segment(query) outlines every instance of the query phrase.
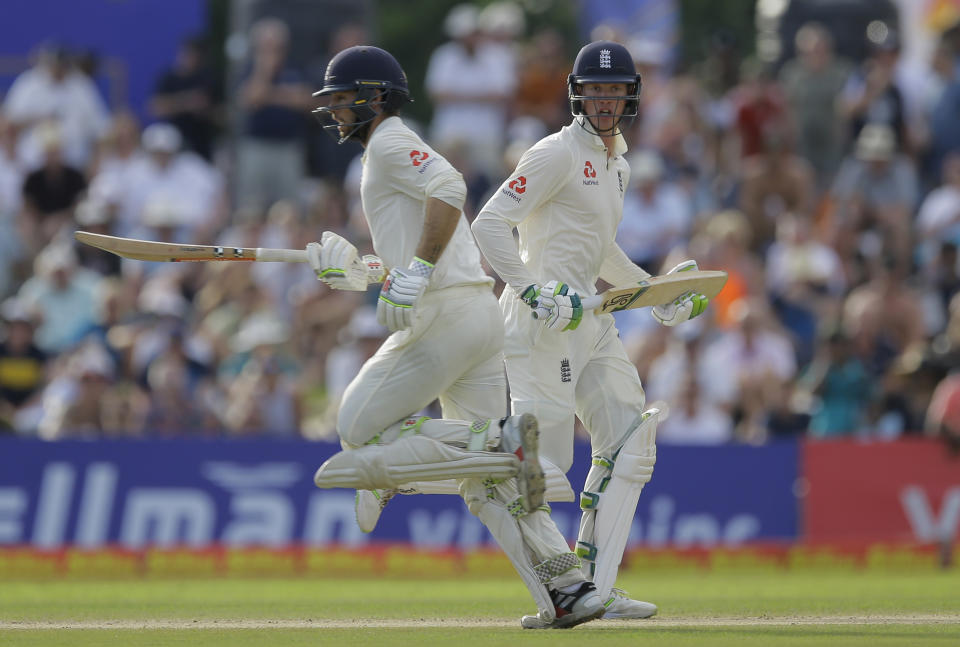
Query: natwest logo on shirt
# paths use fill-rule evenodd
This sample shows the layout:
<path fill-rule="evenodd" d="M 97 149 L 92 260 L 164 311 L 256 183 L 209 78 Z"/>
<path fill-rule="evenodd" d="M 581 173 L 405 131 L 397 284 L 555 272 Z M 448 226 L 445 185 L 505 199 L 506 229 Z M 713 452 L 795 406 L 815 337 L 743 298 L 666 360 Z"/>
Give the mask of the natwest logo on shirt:
<path fill-rule="evenodd" d="M 595 179 L 597 175 L 596 171 L 589 159 L 585 164 L 583 171 L 584 176 L 583 185 L 599 185 L 599 181 Z"/>
<path fill-rule="evenodd" d="M 521 175 L 515 178 L 508 183 L 507 188 L 501 189 L 501 193 L 509 197 L 518 203 L 519 203 L 521 199 L 520 196 L 526 191 L 526 177 Z"/>
<path fill-rule="evenodd" d="M 437 159 L 435 158 L 430 158 L 429 152 L 415 150 L 411 150 L 409 156 L 414 167 L 419 167 L 417 171 L 418 173 L 423 174 L 426 169 Z"/>
<path fill-rule="evenodd" d="M 419 166 L 429 157 L 429 153 L 415 150 L 411 150 L 409 154 L 412 161 L 413 166 Z"/>

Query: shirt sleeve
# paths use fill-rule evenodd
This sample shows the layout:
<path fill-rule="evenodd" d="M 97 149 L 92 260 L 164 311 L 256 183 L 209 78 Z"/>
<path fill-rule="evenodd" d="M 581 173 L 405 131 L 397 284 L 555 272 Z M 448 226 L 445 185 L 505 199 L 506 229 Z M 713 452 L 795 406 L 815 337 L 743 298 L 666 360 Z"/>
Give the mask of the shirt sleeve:
<path fill-rule="evenodd" d="M 515 171 L 497 190 L 484 206 L 472 226 L 478 245 L 493 270 L 508 284 L 519 290 L 537 281 L 525 267 L 512 232 L 514 228 L 550 199 L 567 180 L 573 168 L 573 154 L 554 140 L 542 140 L 523 155 Z"/>
<path fill-rule="evenodd" d="M 394 189 L 418 199 L 436 198 L 458 209 L 462 210 L 466 197 L 466 184 L 461 174 L 442 156 L 410 132 L 401 131 L 392 132 L 377 141 L 374 150 L 369 151 L 368 158 L 374 160 L 381 166 L 382 176 L 388 178 Z"/>
<path fill-rule="evenodd" d="M 651 275 L 640 267 L 632 262 L 626 254 L 615 241 L 611 241 L 604 256 L 603 262 L 600 269 L 600 278 L 614 286 L 620 286 L 635 285 L 647 278 Z"/>

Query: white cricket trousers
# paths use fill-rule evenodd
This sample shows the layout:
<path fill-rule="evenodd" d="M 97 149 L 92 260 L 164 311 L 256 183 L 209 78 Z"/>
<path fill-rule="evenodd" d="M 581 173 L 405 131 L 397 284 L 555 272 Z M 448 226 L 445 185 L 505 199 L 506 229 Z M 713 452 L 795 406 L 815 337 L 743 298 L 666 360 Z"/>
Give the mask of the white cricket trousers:
<path fill-rule="evenodd" d="M 345 391 L 338 414 L 337 430 L 345 445 L 351 447 L 361 446 L 391 426 L 411 416 L 439 398 L 444 418 L 468 421 L 505 417 L 508 409 L 502 352 L 503 336 L 503 319 L 496 299 L 487 283 L 446 288 L 426 292 L 416 304 L 417 316 L 412 328 L 392 334 L 364 365 Z M 464 426 L 461 436 L 465 439 L 470 435 Z"/>
<path fill-rule="evenodd" d="M 573 437 L 576 415 L 590 434 L 593 454 L 609 455 L 620 446 L 644 410 L 645 396 L 636 368 L 629 359 L 619 338 L 612 315 L 586 312 L 577 330 L 563 332 L 549 330 L 531 316 L 531 309 L 516 297 L 509 287 L 500 298 L 506 321 L 504 350 L 513 414 L 532 413 L 537 417 L 540 428 L 540 453 L 565 472 L 571 467 L 573 459 Z"/>

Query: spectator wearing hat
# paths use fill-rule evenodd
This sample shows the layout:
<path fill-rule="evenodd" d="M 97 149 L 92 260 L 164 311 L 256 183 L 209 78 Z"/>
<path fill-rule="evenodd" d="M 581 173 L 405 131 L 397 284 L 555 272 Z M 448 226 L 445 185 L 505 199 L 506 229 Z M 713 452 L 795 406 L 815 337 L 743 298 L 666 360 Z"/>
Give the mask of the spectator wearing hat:
<path fill-rule="evenodd" d="M 498 176 L 501 172 L 499 165 L 506 125 L 507 109 L 516 89 L 516 69 L 505 64 L 501 49 L 491 47 L 479 25 L 479 10 L 472 5 L 460 3 L 450 11 L 444 23 L 446 33 L 452 39 L 432 52 L 428 65 L 425 84 L 434 108 L 431 138 L 436 148 L 443 152 L 460 143 L 466 144 L 470 155 L 487 174 Z"/>
<path fill-rule="evenodd" d="M 11 297 L 0 306 L 0 319 L 3 325 L 0 331 L 0 433 L 16 430 L 18 419 L 18 414 L 29 405 L 42 388 L 45 382 L 47 354 L 38 348 L 34 341 L 36 318 L 20 300 Z"/>
<path fill-rule="evenodd" d="M 832 190 L 835 243 L 842 258 L 853 258 L 855 249 L 867 255 L 876 256 L 882 252 L 892 252 L 904 269 L 909 268 L 912 249 L 912 214 L 918 200 L 919 185 L 915 166 L 909 158 L 897 152 L 896 135 L 890 126 L 880 123 L 869 123 L 861 130 L 855 144 L 853 156 L 846 159 L 840 169 Z"/>
<path fill-rule="evenodd" d="M 147 205 L 163 203 L 178 211 L 180 242 L 190 242 L 198 232 L 211 232 L 217 228 L 224 215 L 225 191 L 223 178 L 217 170 L 196 154 L 182 151 L 182 139 L 178 131 L 171 124 L 157 123 L 146 128 L 141 136 L 144 154 L 121 176 L 118 219 L 115 227 L 118 235 L 143 239 L 141 228 L 154 226 L 144 222 Z"/>

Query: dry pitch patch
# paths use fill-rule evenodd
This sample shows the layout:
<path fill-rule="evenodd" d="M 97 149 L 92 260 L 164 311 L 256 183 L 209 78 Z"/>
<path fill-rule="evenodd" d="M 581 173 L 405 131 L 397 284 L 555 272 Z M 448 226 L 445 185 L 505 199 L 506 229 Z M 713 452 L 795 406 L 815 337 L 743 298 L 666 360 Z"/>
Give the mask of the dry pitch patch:
<path fill-rule="evenodd" d="M 38 622 L 34 621 L 16 622 L 0 622 L 0 630 L 191 630 L 336 629 L 485 628 L 517 628 L 518 620 L 488 619 L 457 619 L 429 618 L 425 619 L 384 619 L 331 620 L 319 619 L 289 620 L 101 620 Z M 728 617 L 656 617 L 642 621 L 620 620 L 592 623 L 583 627 L 614 626 L 629 625 L 631 629 L 685 627 L 778 627 L 801 626 L 938 625 L 960 625 L 960 614 L 906 614 L 902 615 L 855 615 Z"/>

